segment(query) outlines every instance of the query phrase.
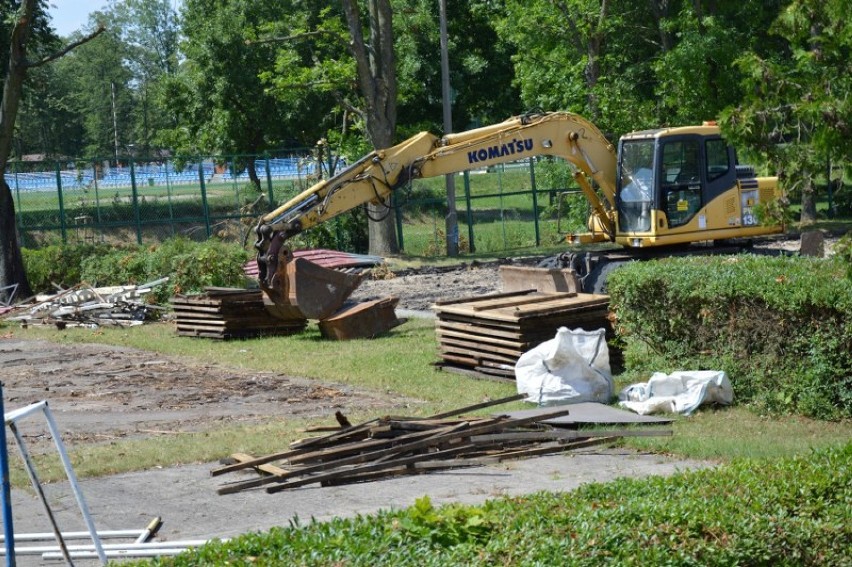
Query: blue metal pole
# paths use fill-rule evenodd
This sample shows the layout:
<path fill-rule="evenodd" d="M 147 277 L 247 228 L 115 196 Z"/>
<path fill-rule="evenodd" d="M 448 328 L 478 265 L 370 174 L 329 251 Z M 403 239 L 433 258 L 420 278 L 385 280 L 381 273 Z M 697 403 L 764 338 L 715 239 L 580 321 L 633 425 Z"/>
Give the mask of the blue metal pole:
<path fill-rule="evenodd" d="M 7 567 L 15 567 L 14 533 L 11 500 L 10 482 L 6 436 L 6 425 L 4 416 L 4 421 L 0 430 L 0 474 L 2 474 L 2 490 L 0 493 L 0 502 L 2 503 L 4 532 L 6 552 L 6 563 Z M 0 381 L 0 415 L 5 416 L 3 398 L 2 384 Z"/>

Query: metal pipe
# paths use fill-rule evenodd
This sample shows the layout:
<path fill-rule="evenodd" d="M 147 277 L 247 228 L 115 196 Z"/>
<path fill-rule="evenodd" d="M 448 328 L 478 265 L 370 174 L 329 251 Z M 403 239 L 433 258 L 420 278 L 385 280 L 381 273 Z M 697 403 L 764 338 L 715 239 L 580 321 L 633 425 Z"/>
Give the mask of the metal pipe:
<path fill-rule="evenodd" d="M 148 525 L 145 529 L 138 537 L 135 541 L 135 543 L 140 544 L 146 543 L 160 528 L 162 525 L 162 519 L 159 517 L 155 517 Z"/>
<path fill-rule="evenodd" d="M 144 529 L 134 529 L 130 530 L 99 531 L 98 535 L 101 539 L 120 538 L 135 538 L 139 537 L 147 531 Z M 56 535 L 51 532 L 32 532 L 34 533 L 14 534 L 14 542 L 30 542 L 53 539 Z M 84 531 L 76 531 L 74 532 L 62 532 L 63 538 L 67 540 L 82 539 L 87 539 L 91 537 L 91 533 Z M 0 543 L 5 543 L 6 537 L 0 535 Z"/>
<path fill-rule="evenodd" d="M 39 480 L 33 463 L 23 439 L 18 430 L 16 424 L 7 417 L 7 423 L 15 438 L 25 464 L 25 468 L 32 484 L 40 499 L 47 515 L 57 541 L 62 551 L 62 555 L 70 567 L 74 565 L 62 536 L 54 515 L 50 507 L 46 496 Z M 11 544 L 14 548 L 14 539 Z M 41 405 L 46 402 L 40 402 Z"/>
<path fill-rule="evenodd" d="M 46 418 L 57 449 L 66 471 L 70 485 L 74 494 L 95 547 L 101 560 L 102 564 L 106 565 L 109 561 L 103 552 L 102 545 L 97 535 L 97 531 L 80 488 L 70 459 L 61 440 L 59 429 L 46 402 L 45 403 L 44 413 Z"/>
<path fill-rule="evenodd" d="M 13 517 L 11 503 L 10 478 L 8 463 L 8 452 L 5 432 L 6 428 L 5 423 L 0 432 L 0 473 L 2 476 L 2 492 L 0 492 L 0 498 L 2 506 L 2 516 L 4 528 L 4 541 L 7 537 L 10 542 L 10 553 L 6 560 L 7 567 L 15 567 L 14 538 Z M 2 383 L 0 381 L 0 414 L 5 415 L 4 411 Z"/>
<path fill-rule="evenodd" d="M 10 412 L 3 415 L 6 425 L 10 425 L 14 422 L 40 410 L 41 410 L 45 407 L 46 403 L 45 401 L 41 401 Z"/>
<path fill-rule="evenodd" d="M 103 551 L 141 550 L 158 549 L 176 549 L 174 548 L 187 549 L 193 547 L 199 547 L 207 543 L 207 540 L 189 540 L 185 541 L 181 541 L 146 543 L 134 543 L 102 544 Z M 36 555 L 46 553 L 59 553 L 59 547 L 55 545 L 41 546 L 18 547 L 15 551 L 17 555 Z M 97 552 L 92 544 L 85 544 L 83 545 L 68 545 L 67 548 L 70 552 Z M 0 548 L 0 554 L 5 554 L 6 548 Z"/>
<path fill-rule="evenodd" d="M 121 550 L 110 550 L 105 552 L 109 558 L 131 558 L 169 556 L 178 555 L 188 550 L 185 548 L 157 548 L 155 549 Z M 71 554 L 74 559 L 96 559 L 98 554 L 91 551 L 78 551 Z M 61 559 L 61 554 L 52 552 L 42 554 L 42 560 L 57 560 Z"/>

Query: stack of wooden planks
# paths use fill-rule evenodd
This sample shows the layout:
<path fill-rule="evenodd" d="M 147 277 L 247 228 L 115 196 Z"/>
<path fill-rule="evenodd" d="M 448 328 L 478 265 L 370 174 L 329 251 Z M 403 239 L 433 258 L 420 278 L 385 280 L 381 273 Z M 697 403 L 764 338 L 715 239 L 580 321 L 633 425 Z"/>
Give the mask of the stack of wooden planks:
<path fill-rule="evenodd" d="M 207 287 L 203 293 L 192 295 L 176 295 L 171 299 L 176 321 L 178 335 L 222 339 L 246 338 L 260 336 L 293 334 L 304 330 L 307 322 L 301 314 L 294 310 L 291 318 L 274 317 L 267 309 L 262 292 L 258 290 Z"/>
<path fill-rule="evenodd" d="M 433 307 L 437 317 L 436 328 L 443 368 L 496 378 L 514 379 L 514 366 L 521 354 L 554 337 L 559 327 L 592 331 L 603 328 L 607 330 L 607 337 L 611 339 L 611 325 L 609 319 L 609 296 L 570 292 L 558 293 L 542 293 L 531 290 L 527 290 L 438 302 Z"/>
<path fill-rule="evenodd" d="M 580 422 L 569 420 L 573 406 L 542 408 L 515 415 L 499 414 L 483 417 L 463 417 L 466 413 L 523 399 L 523 394 L 462 408 L 426 418 L 404 417 L 382 417 L 352 426 L 341 413 L 337 415 L 340 426 L 325 435 L 296 441 L 285 451 L 260 457 L 237 453 L 226 459 L 227 464 L 212 471 L 213 476 L 251 469 L 260 476 L 221 485 L 216 492 L 226 494 L 264 487 L 270 493 L 316 484 L 327 486 L 377 480 L 396 476 L 426 473 L 430 471 L 494 464 L 501 461 L 562 452 L 608 442 L 620 437 L 636 435 L 671 435 L 670 421 L 640 416 L 599 404 L 590 404 L 592 414 L 617 412 L 618 419 L 608 417 L 587 422 L 595 425 L 590 428 L 579 428 Z M 597 426 L 603 423 L 627 423 L 665 426 L 615 429 Z"/>

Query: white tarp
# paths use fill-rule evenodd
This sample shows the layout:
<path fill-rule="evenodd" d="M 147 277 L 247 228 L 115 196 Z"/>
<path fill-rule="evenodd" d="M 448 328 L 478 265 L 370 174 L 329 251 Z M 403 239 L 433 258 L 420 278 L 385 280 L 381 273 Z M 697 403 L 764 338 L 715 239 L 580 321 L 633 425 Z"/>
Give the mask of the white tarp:
<path fill-rule="evenodd" d="M 668 374 L 658 372 L 654 373 L 648 382 L 634 384 L 621 391 L 619 395 L 619 405 L 643 415 L 654 413 L 674 413 L 689 415 L 700 406 L 706 404 L 730 405 L 733 401 L 733 389 L 725 371 L 679 371 Z"/>
<path fill-rule="evenodd" d="M 527 394 L 527 401 L 543 406 L 582 402 L 598 402 L 608 404 L 613 394 L 613 384 L 610 367 L 608 350 L 603 328 L 596 331 L 574 330 L 560 327 L 554 339 L 545 342 L 521 355 L 515 366 L 515 373 L 518 393 Z"/>

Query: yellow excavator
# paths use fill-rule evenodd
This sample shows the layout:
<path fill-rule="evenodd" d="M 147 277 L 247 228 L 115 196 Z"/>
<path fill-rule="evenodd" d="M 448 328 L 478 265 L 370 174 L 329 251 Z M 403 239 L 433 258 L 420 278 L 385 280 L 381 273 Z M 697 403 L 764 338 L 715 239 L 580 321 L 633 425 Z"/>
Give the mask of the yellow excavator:
<path fill-rule="evenodd" d="M 395 146 L 371 152 L 336 175 L 318 183 L 261 218 L 256 228 L 260 286 L 278 307 L 311 300 L 322 304 L 323 284 L 313 285 L 311 277 L 292 268 L 292 255 L 285 245 L 286 239 L 365 203 L 381 203 L 395 190 L 414 180 L 492 166 L 535 156 L 557 156 L 574 165 L 574 178 L 591 205 L 588 232 L 567 238 L 572 243 L 614 242 L 627 249 L 644 249 L 739 238 L 749 238 L 783 232 L 782 224 L 760 224 L 755 211 L 780 197 L 777 177 L 756 177 L 752 168 L 738 165 L 735 151 L 722 137 L 717 124 L 653 129 L 628 134 L 619 139 L 617 151 L 596 126 L 577 114 L 563 112 L 522 114 L 497 124 L 439 137 L 424 131 Z"/>

